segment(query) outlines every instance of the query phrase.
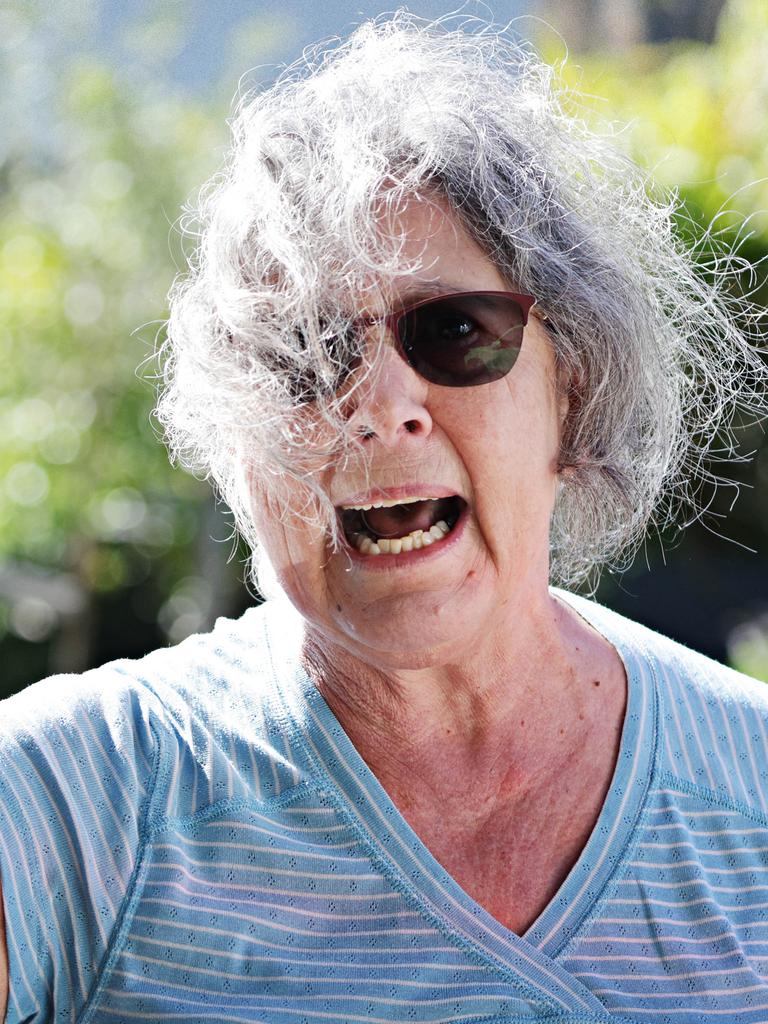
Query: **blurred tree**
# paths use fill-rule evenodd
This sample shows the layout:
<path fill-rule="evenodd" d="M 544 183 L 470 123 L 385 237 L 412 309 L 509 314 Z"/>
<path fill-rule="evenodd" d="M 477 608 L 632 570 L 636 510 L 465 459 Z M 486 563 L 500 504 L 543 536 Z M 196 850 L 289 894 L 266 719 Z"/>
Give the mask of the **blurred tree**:
<path fill-rule="evenodd" d="M 214 606 L 222 614 L 241 601 L 236 569 L 226 569 L 228 546 L 219 544 L 211 566 L 209 534 L 226 539 L 226 523 L 214 517 L 209 487 L 172 468 L 151 424 L 152 388 L 135 374 L 138 365 L 147 360 L 162 324 L 167 289 L 184 256 L 174 222 L 189 191 L 208 176 L 227 135 L 222 111 L 215 117 L 205 108 L 139 85 L 126 91 L 100 63 L 74 59 L 59 78 L 50 78 L 47 111 L 51 130 L 37 140 L 24 137 L 5 151 L 0 182 L 0 354 L 4 371 L 0 388 L 0 587 L 4 674 L 0 686 L 5 693 L 47 671 L 78 669 L 115 654 L 132 654 L 209 624 Z M 9 82 L 23 87 L 28 54 L 23 45 L 10 55 Z M 108 618 L 114 625 L 105 631 L 99 621 Z"/>
<path fill-rule="evenodd" d="M 629 127 L 617 134 L 616 141 L 662 185 L 678 190 L 696 218 L 706 225 L 716 219 L 718 228 L 728 227 L 725 216 L 732 209 L 731 228 L 738 228 L 738 219 L 746 217 L 757 248 L 764 252 L 768 241 L 768 151 L 765 144 L 765 115 L 768 92 L 765 55 L 768 44 L 768 6 L 761 0 L 730 0 L 720 19 L 715 44 L 683 43 L 638 46 L 629 54 L 590 54 L 567 63 L 563 70 L 565 81 L 586 95 L 579 98 L 579 112 L 605 127 L 611 123 Z M 551 59 L 558 60 L 550 38 L 542 44 Z"/>
<path fill-rule="evenodd" d="M 642 42 L 659 42 L 677 39 L 692 39 L 711 43 L 715 37 L 718 20 L 726 0 L 536 0 L 534 7 L 538 15 L 561 34 L 570 48 L 580 53 L 586 51 L 623 51 Z"/>

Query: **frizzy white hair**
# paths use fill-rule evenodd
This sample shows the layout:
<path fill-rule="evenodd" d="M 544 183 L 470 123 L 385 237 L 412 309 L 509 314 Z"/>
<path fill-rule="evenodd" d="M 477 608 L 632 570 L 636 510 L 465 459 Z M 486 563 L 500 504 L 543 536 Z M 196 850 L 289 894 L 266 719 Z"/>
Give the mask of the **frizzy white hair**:
<path fill-rule="evenodd" d="M 165 381 L 157 409 L 172 455 L 214 481 L 248 543 L 256 547 L 249 477 L 277 495 L 281 480 L 301 484 L 307 497 L 293 513 L 318 516 L 338 541 L 335 513 L 319 482 L 319 472 L 355 444 L 334 385 L 336 364 L 348 358 L 343 309 L 404 269 L 399 239 L 382 228 L 382 207 L 397 209 L 414 194 L 445 200 L 515 288 L 535 296 L 546 321 L 558 369 L 557 386 L 568 391 L 570 408 L 561 444 L 559 490 L 551 530 L 551 580 L 573 586 L 601 565 L 620 565 L 651 523 L 664 524 L 681 503 L 692 505 L 718 430 L 728 425 L 739 406 L 756 417 L 765 414 L 766 368 L 749 337 L 747 303 L 728 299 L 723 282 L 735 270 L 736 256 L 710 256 L 708 283 L 673 229 L 675 201 L 654 191 L 644 174 L 610 144 L 565 112 L 550 69 L 527 47 L 491 30 L 473 33 L 399 14 L 361 26 L 345 43 L 303 59 L 267 91 L 244 98 L 233 122 L 233 149 L 225 168 L 204 188 L 193 216 L 199 243 L 188 274 L 173 286 L 167 337 L 160 353 Z M 306 408 L 328 442 L 313 443 Z"/>

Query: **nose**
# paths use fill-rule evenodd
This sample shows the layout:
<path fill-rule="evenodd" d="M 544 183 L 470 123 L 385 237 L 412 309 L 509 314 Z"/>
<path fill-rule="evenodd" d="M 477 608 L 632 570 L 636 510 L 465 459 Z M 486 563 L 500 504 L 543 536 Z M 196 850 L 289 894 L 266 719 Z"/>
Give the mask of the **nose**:
<path fill-rule="evenodd" d="M 367 442 L 377 438 L 385 447 L 396 448 L 407 437 L 426 439 L 432 431 L 432 418 L 425 404 L 429 386 L 405 360 L 392 344 L 384 343 L 377 355 L 376 362 L 369 379 L 363 382 L 359 389 L 359 397 L 350 415 L 350 424 Z"/>

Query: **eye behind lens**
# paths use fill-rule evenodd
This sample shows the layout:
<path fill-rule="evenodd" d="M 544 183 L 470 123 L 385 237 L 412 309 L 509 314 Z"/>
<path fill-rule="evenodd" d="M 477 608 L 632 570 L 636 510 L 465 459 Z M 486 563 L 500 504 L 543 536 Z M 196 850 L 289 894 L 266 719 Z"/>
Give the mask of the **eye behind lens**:
<path fill-rule="evenodd" d="M 463 293 L 457 296 L 443 297 L 419 305 L 403 312 L 397 323 L 399 338 L 406 358 L 418 373 L 432 383 L 454 387 L 467 387 L 495 381 L 508 374 L 514 365 L 521 346 L 525 314 L 519 303 L 505 293 Z"/>

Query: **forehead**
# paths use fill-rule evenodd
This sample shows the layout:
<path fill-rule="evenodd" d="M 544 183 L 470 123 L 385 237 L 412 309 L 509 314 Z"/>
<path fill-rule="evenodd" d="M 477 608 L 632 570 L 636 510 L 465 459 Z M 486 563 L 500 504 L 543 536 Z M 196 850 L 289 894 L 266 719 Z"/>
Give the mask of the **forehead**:
<path fill-rule="evenodd" d="M 378 216 L 381 228 L 398 241 L 404 272 L 386 281 L 371 282 L 371 295 L 375 297 L 373 304 L 386 308 L 439 294 L 469 290 L 507 290 L 509 285 L 498 268 L 464 226 L 446 201 L 433 198 L 410 197 L 395 210 L 387 209 Z"/>

